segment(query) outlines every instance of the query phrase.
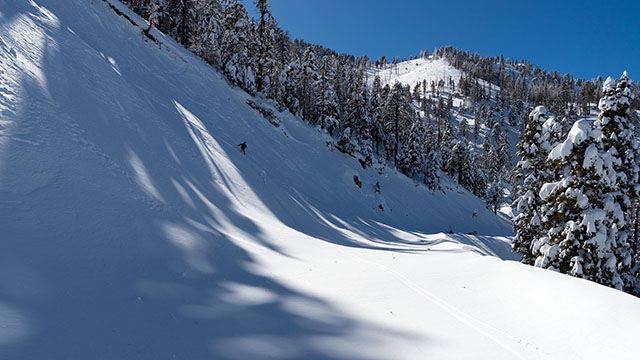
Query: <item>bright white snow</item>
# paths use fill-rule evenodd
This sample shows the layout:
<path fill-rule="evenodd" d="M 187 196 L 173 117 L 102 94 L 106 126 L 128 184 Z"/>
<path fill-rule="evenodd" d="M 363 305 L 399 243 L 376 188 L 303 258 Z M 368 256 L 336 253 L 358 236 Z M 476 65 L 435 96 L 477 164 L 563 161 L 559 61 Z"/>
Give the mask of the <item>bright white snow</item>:
<path fill-rule="evenodd" d="M 248 96 L 230 87 L 220 75 L 158 33 L 163 45 L 146 42 L 138 30 L 99 0 L 0 1 L 0 359 L 250 359 L 254 358 L 409 359 L 634 359 L 640 351 L 640 301 L 628 295 L 581 280 L 510 261 L 509 225 L 486 210 L 481 202 L 462 190 L 432 193 L 387 169 L 362 169 L 355 159 L 329 150 L 316 130 L 285 114 L 279 114 L 280 128 L 273 126 L 244 103 Z M 246 157 L 235 146 L 244 140 L 249 144 Z M 362 180 L 362 189 L 354 184 L 353 176 Z M 374 191 L 376 181 L 381 183 L 381 195 Z M 126 11 L 139 24 L 143 20 Z"/>
<path fill-rule="evenodd" d="M 382 85 L 389 84 L 391 87 L 396 81 L 406 85 L 410 85 L 412 89 L 418 83 L 426 82 L 429 89 L 433 80 L 436 84 L 441 80 L 448 84 L 450 78 L 454 80 L 457 85 L 461 75 L 459 70 L 451 66 L 446 59 L 432 59 L 418 58 L 413 60 L 401 62 L 397 64 L 388 64 L 383 69 L 371 69 L 370 79 L 371 83 L 376 75 L 380 77 Z"/>

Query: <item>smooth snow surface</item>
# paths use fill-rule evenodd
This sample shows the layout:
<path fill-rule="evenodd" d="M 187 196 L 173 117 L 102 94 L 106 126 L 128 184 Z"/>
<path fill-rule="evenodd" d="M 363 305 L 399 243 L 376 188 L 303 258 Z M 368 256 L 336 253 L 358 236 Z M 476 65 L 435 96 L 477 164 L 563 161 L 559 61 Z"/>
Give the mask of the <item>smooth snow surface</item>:
<path fill-rule="evenodd" d="M 432 193 L 388 169 L 362 169 L 356 160 L 328 149 L 320 133 L 290 116 L 279 114 L 280 127 L 275 127 L 244 103 L 248 96 L 228 85 L 219 74 L 157 32 L 162 45 L 145 41 L 139 30 L 100 0 L 0 0 L 0 359 L 635 359 L 640 351 L 640 300 L 595 284 L 510 261 L 509 225 L 486 210 L 481 202 L 462 190 Z M 247 156 L 240 154 L 236 145 L 247 140 Z M 375 182 L 381 182 L 381 194 L 374 193 Z M 143 20 L 126 11 L 140 25 Z M 364 184 L 356 187 L 354 175 Z"/>

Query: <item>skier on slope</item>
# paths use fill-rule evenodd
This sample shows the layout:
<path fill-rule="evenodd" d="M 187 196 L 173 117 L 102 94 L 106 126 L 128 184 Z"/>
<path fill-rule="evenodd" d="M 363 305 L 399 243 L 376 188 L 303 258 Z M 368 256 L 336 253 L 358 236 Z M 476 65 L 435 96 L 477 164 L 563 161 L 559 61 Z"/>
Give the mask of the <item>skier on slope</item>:
<path fill-rule="evenodd" d="M 243 143 L 236 145 L 240 147 L 240 150 L 243 155 L 246 155 L 246 151 L 245 150 L 247 147 L 246 140 L 245 142 L 241 142 Z"/>

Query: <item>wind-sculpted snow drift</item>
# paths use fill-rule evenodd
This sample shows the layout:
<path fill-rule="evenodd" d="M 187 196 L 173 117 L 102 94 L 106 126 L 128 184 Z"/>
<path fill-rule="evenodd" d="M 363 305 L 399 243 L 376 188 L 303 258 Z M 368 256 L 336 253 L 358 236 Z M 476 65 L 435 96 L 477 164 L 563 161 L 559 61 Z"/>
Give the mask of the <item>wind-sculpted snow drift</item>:
<path fill-rule="evenodd" d="M 214 70 L 155 31 L 159 44 L 145 40 L 140 30 L 101 1 L 70 0 L 0 1 L 0 359 L 248 359 L 255 358 L 420 359 L 568 359 L 635 358 L 639 352 L 640 302 L 636 298 L 588 282 L 510 262 L 509 224 L 490 213 L 479 200 L 459 188 L 432 193 L 404 177 L 381 167 L 363 169 L 354 158 L 329 150 L 320 132 L 281 112 L 270 122 L 245 103 L 249 96 L 229 86 Z M 144 21 L 113 0 L 109 1 L 140 25 Z M 246 157 L 235 145 L 245 141 L 248 145 Z M 356 175 L 363 187 L 353 184 Z"/>

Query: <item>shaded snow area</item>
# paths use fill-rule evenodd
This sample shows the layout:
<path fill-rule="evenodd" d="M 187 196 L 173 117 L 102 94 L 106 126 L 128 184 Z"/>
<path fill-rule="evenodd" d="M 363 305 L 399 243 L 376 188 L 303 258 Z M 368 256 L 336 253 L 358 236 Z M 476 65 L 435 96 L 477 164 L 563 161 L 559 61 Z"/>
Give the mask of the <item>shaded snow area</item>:
<path fill-rule="evenodd" d="M 101 0 L 0 0 L 0 359 L 604 359 L 634 359 L 640 351 L 640 300 L 614 290 L 512 261 L 509 224 L 490 213 L 481 202 L 462 190 L 433 194 L 391 170 L 363 169 L 354 158 L 329 150 L 319 132 L 289 115 L 276 113 L 277 128 L 246 104 L 247 95 L 227 84 L 219 74 L 157 32 L 161 45 L 145 41 L 140 31 Z M 240 154 L 237 144 L 247 141 L 247 155 Z M 135 23 L 144 21 L 125 10 Z"/>

